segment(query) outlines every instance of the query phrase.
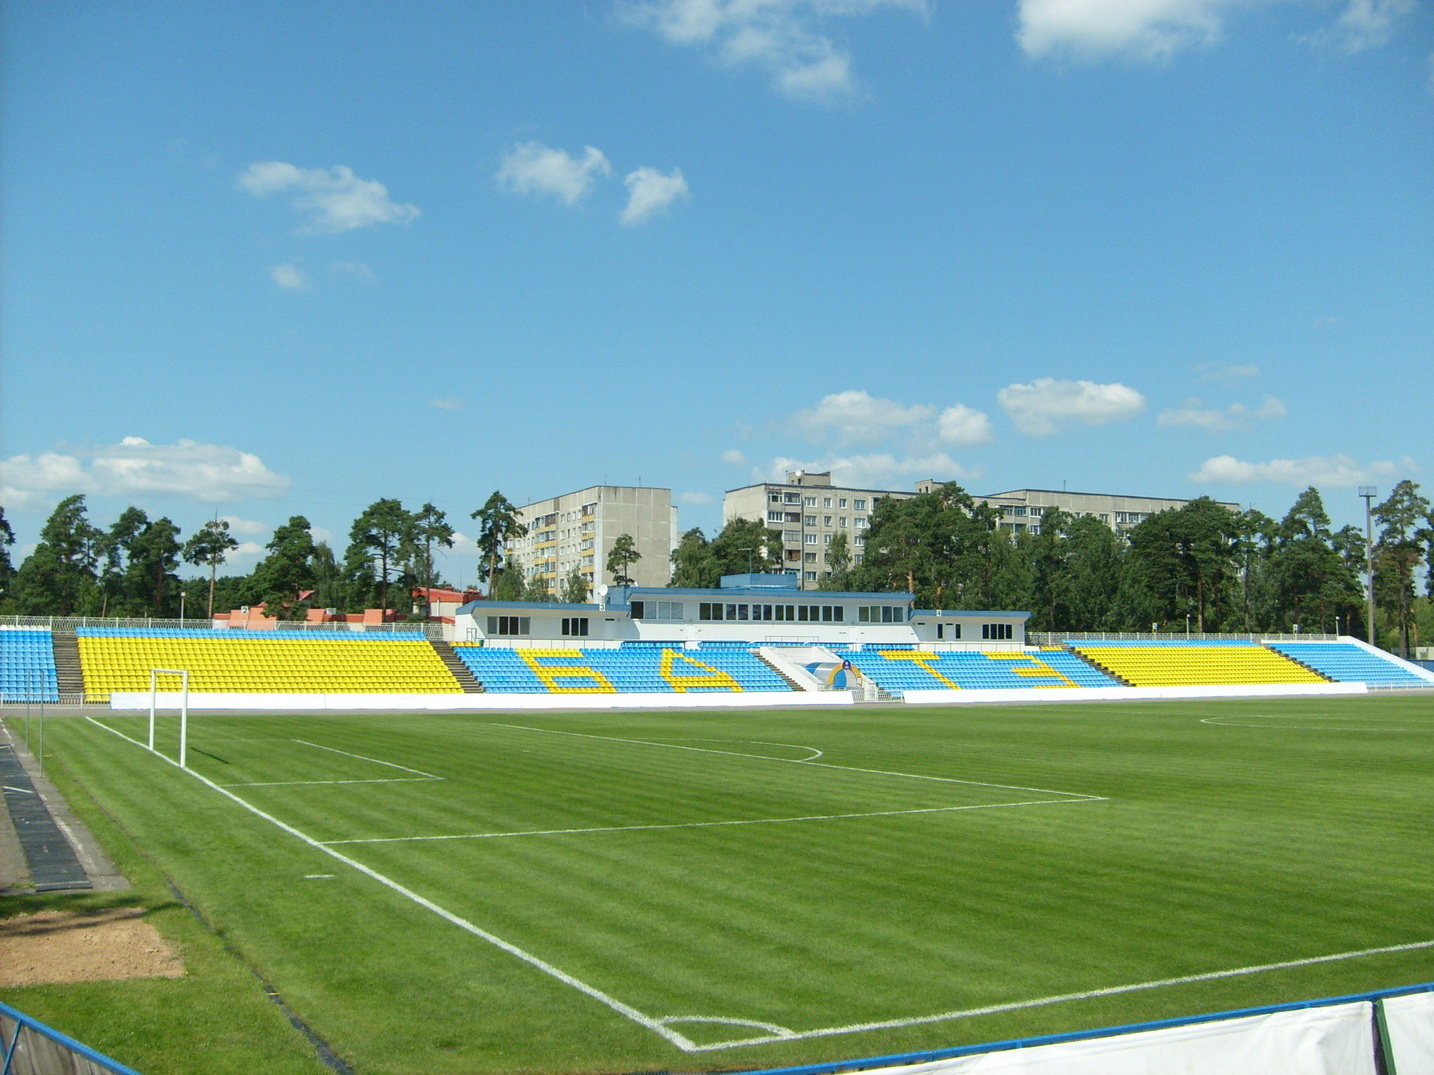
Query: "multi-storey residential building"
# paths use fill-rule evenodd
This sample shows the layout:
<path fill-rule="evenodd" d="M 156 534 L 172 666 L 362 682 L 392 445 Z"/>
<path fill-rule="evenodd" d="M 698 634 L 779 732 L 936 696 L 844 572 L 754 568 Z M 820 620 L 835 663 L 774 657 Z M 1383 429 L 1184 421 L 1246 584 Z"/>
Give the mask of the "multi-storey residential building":
<path fill-rule="evenodd" d="M 671 577 L 670 556 L 678 541 L 677 508 L 672 504 L 670 489 L 600 485 L 529 504 L 517 510 L 518 519 L 528 530 L 524 537 L 508 542 L 507 553 L 522 566 L 526 576 L 544 576 L 553 595 L 560 594 L 563 581 L 577 568 L 587 580 L 591 589 L 613 581 L 605 566 L 615 541 L 623 534 L 631 535 L 640 558 L 629 568 L 636 586 L 665 586 Z"/>
<path fill-rule="evenodd" d="M 978 503 L 984 503 L 1001 510 L 1001 526 L 1014 532 L 1039 533 L 1042 519 L 1048 510 L 1055 507 L 1075 517 L 1094 516 L 1109 526 L 1119 535 L 1123 536 L 1148 517 L 1161 511 L 1178 509 L 1190 503 L 1189 499 L 1132 496 L 1113 494 L 1073 492 L 1037 489 L 1020 489 L 1006 492 L 974 497 Z M 934 481 L 917 482 L 917 492 L 928 492 L 942 484 Z M 1239 503 L 1217 502 L 1224 508 L 1236 512 L 1240 510 Z"/>
<path fill-rule="evenodd" d="M 799 575 L 804 589 L 816 589 L 830 570 L 830 545 L 838 533 L 846 533 L 853 563 L 859 562 L 864 552 L 871 512 L 880 497 L 910 498 L 913 492 L 833 487 L 830 472 L 820 473 L 790 472 L 786 483 L 769 482 L 727 491 L 724 498 L 724 524 L 738 518 L 762 520 L 769 528 L 781 531 L 783 540 L 783 567 Z"/>
<path fill-rule="evenodd" d="M 761 520 L 783 534 L 783 566 L 800 576 L 803 588 L 817 589 L 830 572 L 830 546 L 837 533 L 847 533 L 853 563 L 859 562 L 864 554 L 871 512 L 879 498 L 905 499 L 938 489 L 943 483 L 931 479 L 916 483 L 914 491 L 865 489 L 833 486 L 830 473 L 788 472 L 786 483 L 768 482 L 727 491 L 724 500 L 724 524 L 738 518 Z M 1054 507 L 1076 516 L 1094 515 L 1122 535 L 1153 513 L 1184 506 L 1190 500 L 1031 489 L 1022 489 L 972 498 L 1001 510 L 1000 526 L 1011 531 L 1039 533 L 1044 512 Z M 1238 512 L 1239 504 L 1221 502 L 1222 506 Z"/>

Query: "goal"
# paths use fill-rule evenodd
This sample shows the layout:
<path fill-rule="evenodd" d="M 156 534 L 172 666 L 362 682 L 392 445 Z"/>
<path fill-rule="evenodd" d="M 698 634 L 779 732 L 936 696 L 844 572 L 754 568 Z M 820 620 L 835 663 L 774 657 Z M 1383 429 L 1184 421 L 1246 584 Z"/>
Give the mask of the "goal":
<path fill-rule="evenodd" d="M 179 768 L 187 768 L 187 732 L 189 697 L 189 670 L 150 668 L 150 697 L 148 731 L 148 750 L 155 752 L 155 731 L 159 676 L 181 676 L 180 703 L 180 726 L 178 756 Z"/>

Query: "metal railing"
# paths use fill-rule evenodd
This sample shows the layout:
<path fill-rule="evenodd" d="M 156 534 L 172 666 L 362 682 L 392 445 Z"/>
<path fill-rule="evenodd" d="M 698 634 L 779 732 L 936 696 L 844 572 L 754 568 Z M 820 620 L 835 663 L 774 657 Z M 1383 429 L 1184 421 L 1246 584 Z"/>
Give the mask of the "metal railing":
<path fill-rule="evenodd" d="M 54 631 L 73 631 L 78 627 L 214 630 L 218 632 L 235 631 L 272 632 L 277 629 L 284 632 L 327 633 L 421 633 L 428 637 L 442 637 L 442 624 L 421 621 L 372 624 L 341 622 L 267 621 L 256 625 L 237 624 L 217 627 L 207 617 L 191 618 L 68 616 L 30 616 L 0 615 L 0 626 L 45 628 Z"/>
<path fill-rule="evenodd" d="M 1263 642 L 1336 641 L 1342 636 L 1331 633 L 1305 632 L 1292 633 L 1262 632 L 1223 633 L 1205 632 L 1186 632 L 1179 630 L 1168 632 L 1026 632 L 1027 643 L 1042 645 L 1058 644 L 1063 641 L 1202 641 Z"/>

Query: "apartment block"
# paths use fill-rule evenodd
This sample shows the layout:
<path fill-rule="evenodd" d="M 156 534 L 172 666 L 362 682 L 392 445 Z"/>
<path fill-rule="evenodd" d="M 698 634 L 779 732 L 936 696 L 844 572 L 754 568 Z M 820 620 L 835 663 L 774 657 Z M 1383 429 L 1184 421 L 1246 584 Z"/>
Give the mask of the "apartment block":
<path fill-rule="evenodd" d="M 760 520 L 783 534 L 783 567 L 799 576 L 804 589 L 818 589 L 830 571 L 830 545 L 838 533 L 847 533 L 853 564 L 864 555 L 872 508 L 881 497 L 904 499 L 936 490 L 944 483 L 929 479 L 916 483 L 914 491 L 857 488 L 833 485 L 830 472 L 789 471 L 786 482 L 768 482 L 726 491 L 724 499 L 724 524 L 738 518 Z M 1053 507 L 1076 516 L 1095 516 L 1122 536 L 1155 512 L 1183 507 L 1190 500 L 1034 489 L 1020 489 L 972 497 L 978 503 L 990 504 L 1001 512 L 1000 527 L 1014 533 L 1039 533 L 1043 515 Z M 1240 510 L 1239 504 L 1219 502 L 1232 511 Z"/>
<path fill-rule="evenodd" d="M 606 568 L 607 559 L 617 538 L 629 533 L 640 556 L 629 570 L 637 586 L 666 586 L 671 576 L 670 557 L 679 537 L 676 507 L 672 503 L 670 489 L 600 485 L 528 504 L 518 510 L 518 518 L 529 529 L 525 537 L 508 542 L 507 550 L 530 578 L 536 575 L 546 578 L 551 593 L 560 594 L 562 583 L 576 567 L 588 581 L 591 595 L 596 586 L 613 582 Z"/>

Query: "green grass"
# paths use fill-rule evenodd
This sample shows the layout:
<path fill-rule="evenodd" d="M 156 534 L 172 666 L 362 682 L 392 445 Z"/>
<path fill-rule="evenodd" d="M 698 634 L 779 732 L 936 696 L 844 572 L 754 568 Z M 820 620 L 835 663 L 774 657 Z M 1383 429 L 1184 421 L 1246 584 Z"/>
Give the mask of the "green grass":
<path fill-rule="evenodd" d="M 150 995 L 232 991 L 238 1005 L 261 995 L 250 966 L 358 1072 L 579 1072 L 740 1069 L 906 1052 L 1407 985 L 1434 979 L 1434 946 L 1041 1004 L 1037 1000 L 1434 940 L 1434 870 L 1426 850 L 1434 823 L 1434 697 L 1377 698 L 1145 704 L 679 713 L 195 716 L 190 727 L 190 768 L 295 832 L 79 717 L 48 722 L 47 760 L 74 804 L 143 876 L 166 876 L 238 956 L 215 955 L 218 940 L 189 937 L 183 947 L 207 953 L 182 982 L 13 990 L 7 1001 L 151 1074 L 195 1070 L 187 1039 L 224 1034 L 225 1011 L 199 1013 L 146 1044 Z M 256 1048 L 290 1057 L 297 1035 L 274 1017 L 250 1034 Z M 214 1056 L 204 1071 L 305 1070 L 235 1053 Z M 566 981 L 438 915 L 437 907 L 567 976 Z M 203 932 L 187 911 L 155 913 L 165 932 Z M 106 726 L 143 740 L 144 717 L 103 713 Z M 651 1024 L 671 1016 L 715 1019 L 664 1024 L 696 1048 L 682 1049 Z M 773 1036 L 757 1024 L 786 1028 L 794 1039 L 715 1047 L 730 1040 Z M 161 748 L 174 755 L 173 717 L 161 722 Z M 1004 1006 L 1007 1010 L 923 1022 L 937 1015 Z"/>

